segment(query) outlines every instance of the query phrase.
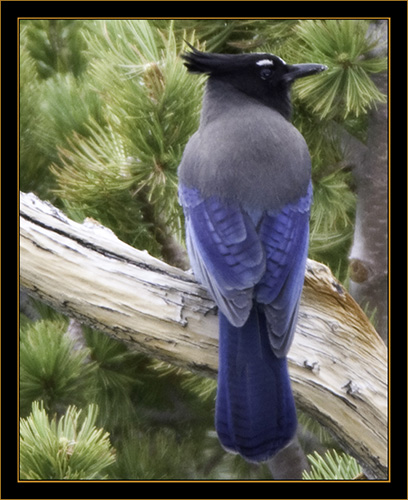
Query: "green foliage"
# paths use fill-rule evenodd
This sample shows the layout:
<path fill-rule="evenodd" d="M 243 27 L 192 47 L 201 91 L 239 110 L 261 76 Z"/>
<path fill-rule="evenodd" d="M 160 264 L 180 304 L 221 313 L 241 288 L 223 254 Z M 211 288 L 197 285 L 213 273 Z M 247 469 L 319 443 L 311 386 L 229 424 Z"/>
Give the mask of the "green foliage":
<path fill-rule="evenodd" d="M 119 446 L 118 460 L 110 470 L 110 477 L 115 478 L 140 479 L 140 478 L 157 480 L 174 479 L 187 479 L 196 477 L 201 451 L 191 437 L 180 439 L 173 430 L 164 428 L 154 432 L 139 433 L 130 437 L 128 442 Z M 186 460 L 186 455 L 192 458 L 192 460 Z"/>
<path fill-rule="evenodd" d="M 68 480 L 83 479 L 102 479 L 107 477 L 102 472 L 115 461 L 115 454 L 109 442 L 109 434 L 95 427 L 95 423 L 98 409 L 95 405 L 90 405 L 87 409 L 87 415 L 80 424 L 81 410 L 70 406 L 60 420 L 55 417 L 50 421 L 48 416 L 42 404 L 34 402 L 30 416 L 20 421 L 20 479 L 64 479 Z"/>
<path fill-rule="evenodd" d="M 323 73 L 320 78 L 300 80 L 297 84 L 296 89 L 299 98 L 307 103 L 308 107 L 322 118 L 344 119 L 351 115 L 358 116 L 365 112 L 377 102 L 385 102 L 386 96 L 382 95 L 370 78 L 370 74 L 385 71 L 387 67 L 387 58 L 372 57 L 369 52 L 376 46 L 376 41 L 368 36 L 369 21 L 360 20 L 324 20 L 322 21 L 306 21 L 299 23 L 296 30 L 299 42 L 303 44 L 301 57 L 310 58 L 328 66 L 328 70 Z"/>
<path fill-rule="evenodd" d="M 48 170 L 49 163 L 45 150 L 43 138 L 48 134 L 47 131 L 46 121 L 40 112 L 42 100 L 40 80 L 37 73 L 35 60 L 31 57 L 27 48 L 27 41 L 23 33 L 21 37 L 20 56 L 20 93 L 19 97 L 20 119 L 19 155 L 20 175 L 20 188 L 26 191 L 36 191 L 40 196 L 45 197 L 49 195 L 50 191 L 55 184 Z"/>
<path fill-rule="evenodd" d="M 50 173 L 51 163 L 59 163 L 58 148 L 66 147 L 72 134 L 89 135 L 88 127 L 91 122 L 104 123 L 99 95 L 90 88 L 89 82 L 82 79 L 84 63 L 58 64 L 59 56 L 51 50 L 49 27 L 52 21 L 21 21 L 20 70 L 20 186 L 23 191 L 35 191 L 40 197 L 49 199 L 54 203 L 59 203 L 54 192 L 56 185 L 55 179 Z M 68 22 L 70 36 L 75 40 L 82 40 L 80 26 L 70 21 L 57 21 L 58 33 L 67 31 L 60 23 Z M 82 53 L 80 49 L 72 52 L 68 59 L 73 61 L 82 60 Z M 64 43 L 59 42 L 55 45 L 59 47 Z M 47 75 L 45 79 L 44 70 Z"/>
<path fill-rule="evenodd" d="M 324 457 L 320 456 L 316 451 L 313 455 L 307 455 L 311 465 L 311 470 L 309 474 L 306 470 L 303 474 L 303 479 L 310 480 L 351 480 L 358 476 L 362 471 L 355 459 L 344 453 L 337 453 L 336 450 L 328 451 L 325 453 Z"/>
<path fill-rule="evenodd" d="M 63 412 L 69 404 L 83 405 L 92 394 L 92 373 L 95 367 L 92 363 L 86 362 L 86 358 L 89 354 L 89 350 L 74 350 L 74 342 L 65 333 L 68 324 L 65 319 L 56 320 L 41 320 L 34 323 L 28 322 L 21 326 L 20 339 L 20 409 L 22 416 L 27 414 L 33 401 L 42 400 L 47 411 L 56 412 Z"/>
<path fill-rule="evenodd" d="M 309 257 L 322 262 L 329 262 L 333 272 L 342 282 L 346 279 L 348 268 L 348 260 L 344 250 L 348 248 L 352 240 L 353 234 L 353 225 L 355 205 L 355 194 L 349 189 L 351 173 L 339 170 L 320 178 L 316 179 L 314 183 L 314 202 L 312 206 L 310 232 Z M 325 210 L 326 206 L 330 206 L 330 211 Z"/>
<path fill-rule="evenodd" d="M 86 69 L 87 61 L 83 54 L 85 47 L 84 39 L 80 35 L 84 25 L 84 21 L 74 20 L 60 20 L 53 19 L 49 20 L 20 20 L 20 28 L 26 31 L 28 42 L 28 46 L 31 56 L 36 61 L 38 76 L 45 79 L 58 74 L 72 73 L 76 78 Z"/>
<path fill-rule="evenodd" d="M 312 436 L 318 442 L 322 449 L 337 448 L 335 439 L 333 437 L 328 431 L 328 430 L 321 425 L 314 418 L 300 410 L 298 410 L 297 414 L 299 426 L 301 431 L 300 435 L 300 439 L 306 440 L 308 437 Z M 306 442 L 303 447 L 304 447 L 306 453 L 313 450 L 309 450 Z"/>
<path fill-rule="evenodd" d="M 160 255 L 157 231 L 172 232 L 180 236 L 181 211 L 177 201 L 177 167 L 185 144 L 197 127 L 202 90 L 199 84 L 193 85 L 182 64 L 171 25 L 165 34 L 156 30 L 148 21 L 95 21 L 87 36 L 88 52 L 92 61 L 89 73 L 92 84 L 92 93 L 96 87 L 103 101 L 106 124 L 92 123 L 88 125 L 87 138 L 81 131 L 70 139 L 68 147 L 60 150 L 60 165 L 53 168 L 59 187 L 57 191 L 69 210 L 78 213 L 78 208 L 115 230 L 119 237 L 130 244 L 147 249 L 154 255 Z"/>
<path fill-rule="evenodd" d="M 293 35 L 292 28 L 300 21 L 296 20 L 260 20 L 242 19 L 238 20 L 230 19 L 219 19 L 210 21 L 202 20 L 178 20 L 174 21 L 176 33 L 181 38 L 185 31 L 190 32 L 194 31 L 195 38 L 204 46 L 207 51 L 214 52 L 239 53 L 243 51 L 253 51 L 272 52 L 280 55 L 282 45 Z"/>

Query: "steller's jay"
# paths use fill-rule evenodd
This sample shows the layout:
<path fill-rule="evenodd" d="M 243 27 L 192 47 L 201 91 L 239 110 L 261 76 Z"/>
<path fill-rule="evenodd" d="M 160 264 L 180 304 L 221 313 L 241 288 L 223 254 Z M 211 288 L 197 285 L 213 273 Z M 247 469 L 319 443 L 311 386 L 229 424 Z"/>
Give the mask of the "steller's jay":
<path fill-rule="evenodd" d="M 312 196 L 310 156 L 304 138 L 290 122 L 291 109 L 290 88 L 295 79 L 323 71 L 327 66 L 315 64 L 286 64 L 280 57 L 265 53 L 232 55 L 201 52 L 191 47 L 192 52 L 182 55 L 189 72 L 208 74 L 199 128 L 187 143 L 179 169 L 179 198 L 185 212 L 187 249 L 195 276 L 209 291 L 219 308 L 219 368 L 216 407 L 216 429 L 221 443 L 228 451 L 239 454 L 249 461 L 265 461 L 291 442 L 297 427 L 296 411 L 288 374 L 286 356 L 294 335 L 308 249 L 309 217 Z"/>

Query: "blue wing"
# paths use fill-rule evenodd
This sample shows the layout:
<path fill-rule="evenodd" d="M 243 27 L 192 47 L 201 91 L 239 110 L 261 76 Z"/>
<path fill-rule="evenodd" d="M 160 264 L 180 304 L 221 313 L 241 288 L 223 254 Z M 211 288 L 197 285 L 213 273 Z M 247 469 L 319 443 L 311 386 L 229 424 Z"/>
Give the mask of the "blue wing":
<path fill-rule="evenodd" d="M 270 343 L 275 354 L 279 357 L 285 356 L 291 344 L 295 328 L 299 303 L 304 280 L 304 274 L 308 248 L 310 207 L 312 199 L 312 187 L 310 183 L 307 194 L 294 203 L 287 204 L 278 214 L 267 211 L 262 220 L 259 231 L 259 236 L 266 253 L 266 272 L 257 287 L 256 296 L 256 301 L 265 305 L 264 310 L 266 316 Z"/>
<path fill-rule="evenodd" d="M 304 271 L 308 245 L 309 214 L 312 197 L 312 188 L 310 184 L 306 195 L 295 202 L 286 204 L 279 212 L 268 211 L 250 215 L 237 204 L 226 204 L 214 197 L 203 199 L 197 189 L 180 186 L 179 194 L 186 216 L 187 245 L 193 270 L 198 280 L 207 287 L 220 309 L 233 326 L 242 326 L 249 316 L 253 299 L 264 305 L 271 345 L 276 355 L 280 357 L 286 355 L 293 337 L 304 276 Z"/>
<path fill-rule="evenodd" d="M 253 293 L 254 286 L 260 281 L 265 272 L 265 253 L 254 225 L 248 214 L 241 210 L 238 204 L 225 204 L 215 197 L 203 199 L 197 189 L 180 186 L 179 195 L 186 217 L 186 228 L 188 252 L 193 270 L 197 278 L 209 290 L 220 309 L 233 326 L 240 326 L 245 323 L 252 307 Z"/>

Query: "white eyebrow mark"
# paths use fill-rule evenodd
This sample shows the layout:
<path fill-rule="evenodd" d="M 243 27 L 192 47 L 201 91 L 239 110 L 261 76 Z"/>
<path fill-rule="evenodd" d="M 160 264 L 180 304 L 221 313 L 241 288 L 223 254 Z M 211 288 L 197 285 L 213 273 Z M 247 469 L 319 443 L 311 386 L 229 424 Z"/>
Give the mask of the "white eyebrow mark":
<path fill-rule="evenodd" d="M 256 62 L 256 65 L 261 66 L 273 66 L 274 64 L 274 62 L 272 60 L 268 59 L 263 59 Z"/>

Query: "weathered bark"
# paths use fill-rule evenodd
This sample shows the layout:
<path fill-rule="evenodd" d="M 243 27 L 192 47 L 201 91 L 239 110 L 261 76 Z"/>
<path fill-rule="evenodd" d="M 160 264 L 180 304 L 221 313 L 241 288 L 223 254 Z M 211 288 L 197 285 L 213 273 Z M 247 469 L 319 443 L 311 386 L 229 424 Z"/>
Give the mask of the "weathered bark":
<path fill-rule="evenodd" d="M 109 230 L 90 221 L 79 224 L 72 221 L 50 204 L 41 201 L 33 195 L 22 194 L 20 204 L 20 285 L 31 294 L 71 317 L 111 335 L 133 348 L 205 375 L 215 377 L 218 363 L 217 348 L 217 321 L 215 305 L 204 289 L 197 284 L 192 275 L 164 263 L 123 243 Z M 387 474 L 387 415 L 387 352 L 385 346 L 358 305 L 334 278 L 326 266 L 309 260 L 295 339 L 288 358 L 294 396 L 299 407 L 313 416 L 333 433 L 346 450 L 357 458 L 371 478 L 385 478 Z"/>

